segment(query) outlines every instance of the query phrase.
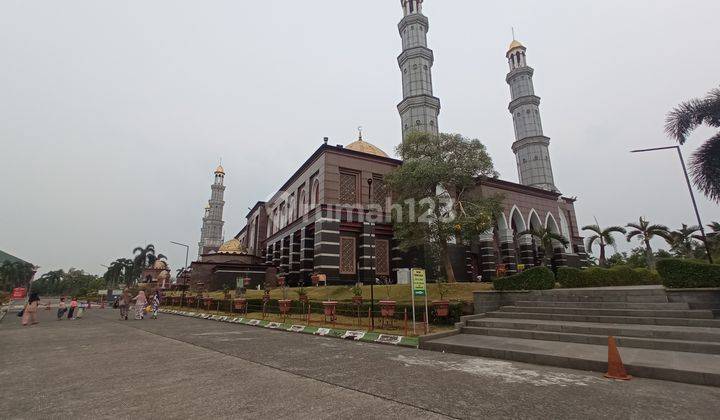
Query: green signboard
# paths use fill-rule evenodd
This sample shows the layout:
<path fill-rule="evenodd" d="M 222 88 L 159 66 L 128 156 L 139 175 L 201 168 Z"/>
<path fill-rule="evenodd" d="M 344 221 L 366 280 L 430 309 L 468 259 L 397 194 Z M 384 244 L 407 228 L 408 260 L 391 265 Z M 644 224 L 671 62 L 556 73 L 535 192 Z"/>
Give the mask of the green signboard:
<path fill-rule="evenodd" d="M 426 278 L 426 274 L 425 270 L 421 269 L 411 269 L 411 275 L 413 292 L 414 296 L 427 296 Z"/>

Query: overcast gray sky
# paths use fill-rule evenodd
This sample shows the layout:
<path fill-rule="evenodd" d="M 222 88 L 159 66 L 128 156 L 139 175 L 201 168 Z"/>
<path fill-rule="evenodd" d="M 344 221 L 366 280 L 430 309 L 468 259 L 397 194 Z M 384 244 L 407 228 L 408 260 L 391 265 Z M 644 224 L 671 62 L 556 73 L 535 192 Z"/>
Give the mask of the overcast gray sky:
<path fill-rule="evenodd" d="M 102 274 L 102 265 L 129 254 L 134 246 L 152 243 L 169 257 L 173 269 L 184 265 L 184 249 L 170 245 L 169 240 L 189 243 L 194 255 L 213 171 L 221 156 L 226 172 L 226 237 L 231 237 L 243 226 L 248 207 L 273 192 L 328 135 L 332 144 L 354 141 L 357 126 L 363 125 L 366 139 L 392 154 L 401 136 L 396 104 L 401 100 L 401 76 L 395 59 L 402 47 L 396 26 L 402 15 L 399 0 L 259 0 L 124 0 L 3 0 L 0 4 L 0 248 L 41 266 L 41 272 L 71 266 Z M 578 196 L 577 211 L 581 223 L 623 224 L 645 214 L 652 222 L 673 226 L 695 222 L 677 157 L 670 152 L 630 156 L 630 148 L 671 145 L 663 133 L 664 115 L 679 102 L 705 93 L 720 83 L 720 33 L 717 29 L 720 2 L 713 0 L 510 1 L 426 0 L 424 12 L 430 19 L 429 45 L 435 51 L 434 88 L 442 103 L 440 130 L 481 139 L 486 144 L 503 179 L 518 181 L 512 152 L 513 128 L 509 112 L 505 54 L 514 25 L 536 71 L 535 80 L 546 135 L 552 138 L 551 153 L 557 185 L 567 196 Z M 720 219 L 720 207 L 701 197 L 701 213 L 706 221 Z M 701 128 L 684 149 L 688 155 L 713 131 Z"/>

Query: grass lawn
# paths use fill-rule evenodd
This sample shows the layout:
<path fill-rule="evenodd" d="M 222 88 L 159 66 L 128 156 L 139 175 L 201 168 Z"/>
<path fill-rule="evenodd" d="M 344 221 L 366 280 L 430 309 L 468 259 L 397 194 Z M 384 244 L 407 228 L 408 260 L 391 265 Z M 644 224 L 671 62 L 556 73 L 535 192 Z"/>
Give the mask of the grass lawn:
<path fill-rule="evenodd" d="M 233 317 L 238 317 L 242 316 L 249 319 L 255 319 L 273 322 L 278 322 L 288 324 L 332 328 L 340 328 L 348 330 L 357 330 L 370 331 L 378 333 L 409 336 L 412 337 L 424 335 L 423 324 L 419 322 L 415 325 L 417 334 L 413 334 L 412 329 L 412 322 L 409 320 L 406 327 L 403 320 L 397 320 L 391 325 L 382 326 L 380 317 L 375 318 L 376 329 L 371 329 L 371 322 L 365 313 L 361 318 L 338 315 L 335 323 L 324 321 L 324 315 L 315 313 L 311 314 L 309 324 L 306 316 L 295 314 L 284 317 L 278 314 L 266 314 L 264 318 L 262 312 L 250 312 L 246 315 L 221 311 L 186 308 L 182 308 L 170 306 L 163 306 L 164 309 L 173 309 L 206 313 L 214 315 Z M 430 334 L 450 330 L 455 327 L 448 325 L 430 325 Z"/>
<path fill-rule="evenodd" d="M 353 295 L 350 286 L 323 286 L 317 287 L 309 286 L 305 288 L 310 300 L 317 301 L 329 300 L 346 301 L 351 300 Z M 454 301 L 473 302 L 473 291 L 479 291 L 492 290 L 492 283 L 456 283 L 447 285 L 449 290 L 444 299 Z M 376 301 L 388 298 L 388 290 L 390 299 L 399 302 L 407 303 L 411 302 L 411 285 L 395 285 L 387 286 L 381 285 L 374 287 L 374 296 Z M 430 301 L 440 299 L 437 284 L 429 283 L 428 288 Z M 248 290 L 246 297 L 250 299 L 261 299 L 264 291 L 253 290 Z M 298 288 L 287 288 L 287 299 L 298 300 Z M 276 288 L 271 291 L 271 299 L 283 299 L 283 292 L 280 288 Z M 363 300 L 370 300 L 370 286 L 363 286 Z M 210 296 L 216 298 L 223 298 L 223 292 L 210 292 Z M 181 292 L 170 292 L 171 295 L 179 295 Z M 231 294 L 235 296 L 234 290 Z"/>

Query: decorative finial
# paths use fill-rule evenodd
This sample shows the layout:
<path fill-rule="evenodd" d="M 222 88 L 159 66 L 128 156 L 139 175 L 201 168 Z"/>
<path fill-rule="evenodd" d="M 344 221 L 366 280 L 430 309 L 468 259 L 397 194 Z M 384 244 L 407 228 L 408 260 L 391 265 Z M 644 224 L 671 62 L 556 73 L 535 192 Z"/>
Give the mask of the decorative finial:
<path fill-rule="evenodd" d="M 512 35 L 512 39 L 515 40 L 516 40 L 515 28 L 513 27 L 511 27 Z"/>
<path fill-rule="evenodd" d="M 363 127 L 361 126 L 359 126 L 358 129 L 359 137 L 359 141 L 363 141 L 362 134 Z"/>

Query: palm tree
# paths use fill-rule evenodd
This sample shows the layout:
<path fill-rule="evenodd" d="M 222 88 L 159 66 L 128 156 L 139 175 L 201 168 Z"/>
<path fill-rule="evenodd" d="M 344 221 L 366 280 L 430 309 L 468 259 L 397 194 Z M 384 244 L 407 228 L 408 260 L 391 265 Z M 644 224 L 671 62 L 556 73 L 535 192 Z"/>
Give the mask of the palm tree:
<path fill-rule="evenodd" d="M 149 244 L 144 247 L 137 247 L 133 250 L 133 254 L 136 254 L 133 259 L 134 265 L 134 273 L 133 277 L 136 279 L 139 277 L 144 268 L 152 266 L 157 260 L 162 259 L 168 258 L 162 254 L 156 254 L 155 248 L 153 244 Z"/>
<path fill-rule="evenodd" d="M 720 127 L 720 89 L 713 89 L 703 98 L 690 100 L 681 104 L 668 114 L 666 121 L 665 131 L 672 138 L 682 145 L 686 142 L 687 136 L 699 126 L 703 124 L 713 127 Z M 692 156 L 690 162 L 690 169 L 695 185 L 709 198 L 720 203 L 720 132 L 707 140 L 700 147 Z"/>
<path fill-rule="evenodd" d="M 646 251 L 646 260 L 649 268 L 654 268 L 654 262 L 653 253 L 650 242 L 656 235 L 666 240 L 670 237 L 669 230 L 666 226 L 657 224 L 648 224 L 650 223 L 641 216 L 638 223 L 630 223 L 625 226 L 633 229 L 626 234 L 627 241 L 630 242 L 633 238 L 637 237 L 640 241 L 644 243 Z"/>
<path fill-rule="evenodd" d="M 616 243 L 613 234 L 615 233 L 626 234 L 626 230 L 622 227 L 618 226 L 612 226 L 602 230 L 597 224 L 593 225 L 589 225 L 582 228 L 582 230 L 592 231 L 595 234 L 587 238 L 586 250 L 591 253 L 593 245 L 597 242 L 600 248 L 599 265 L 603 267 L 607 267 L 607 262 L 605 250 L 606 246 L 609 245 L 615 247 Z"/>
<path fill-rule="evenodd" d="M 693 247 L 694 243 L 693 240 L 698 240 L 702 241 L 702 236 L 695 234 L 700 231 L 700 226 L 689 226 L 683 223 L 681 229 L 675 231 L 669 232 L 669 236 L 667 239 L 668 244 L 671 246 L 671 250 L 678 256 L 685 258 L 691 258 L 693 253 Z"/>
<path fill-rule="evenodd" d="M 539 258 L 541 262 L 541 266 L 547 266 L 547 256 L 553 255 L 554 245 L 557 241 L 564 246 L 562 247 L 568 247 L 569 242 L 565 237 L 546 228 L 533 228 L 520 232 L 519 235 L 530 235 L 537 240 L 539 254 Z"/>

